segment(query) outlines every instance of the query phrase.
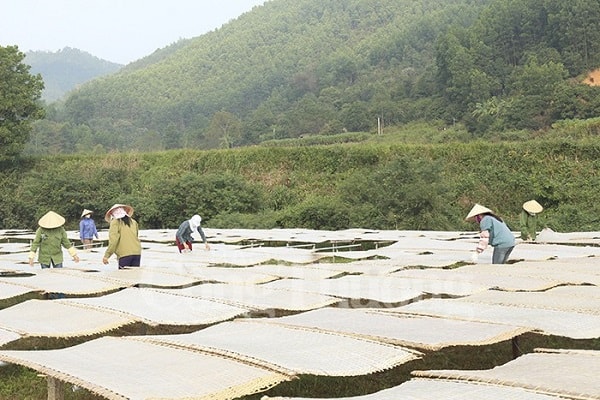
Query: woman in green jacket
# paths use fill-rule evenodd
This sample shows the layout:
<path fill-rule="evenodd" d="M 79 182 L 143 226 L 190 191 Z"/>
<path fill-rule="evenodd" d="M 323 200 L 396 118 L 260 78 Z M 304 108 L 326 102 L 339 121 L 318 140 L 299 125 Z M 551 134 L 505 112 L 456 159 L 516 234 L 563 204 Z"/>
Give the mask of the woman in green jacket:
<path fill-rule="evenodd" d="M 108 260 L 114 253 L 117 257 L 119 270 L 128 267 L 139 267 L 141 259 L 141 244 L 138 235 L 138 224 L 132 217 L 134 209 L 131 206 L 122 204 L 115 204 L 105 213 L 105 220 L 110 223 L 109 230 L 109 242 L 103 258 L 103 263 L 108 264 Z"/>
<path fill-rule="evenodd" d="M 33 267 L 34 258 L 39 249 L 38 260 L 43 269 L 52 267 L 60 269 L 63 265 L 63 258 L 62 247 L 66 249 L 76 263 L 80 261 L 76 253 L 76 249 L 69 240 L 66 232 L 64 228 L 65 218 L 53 211 L 50 211 L 42 216 L 38 222 L 39 227 L 36 231 L 35 237 L 31 245 L 29 256 L 29 264 Z"/>
<path fill-rule="evenodd" d="M 531 200 L 526 202 L 522 205 L 522 211 L 520 215 L 521 239 L 527 241 L 535 241 L 537 234 L 537 215 L 543 211 L 543 207 L 535 200 Z"/>

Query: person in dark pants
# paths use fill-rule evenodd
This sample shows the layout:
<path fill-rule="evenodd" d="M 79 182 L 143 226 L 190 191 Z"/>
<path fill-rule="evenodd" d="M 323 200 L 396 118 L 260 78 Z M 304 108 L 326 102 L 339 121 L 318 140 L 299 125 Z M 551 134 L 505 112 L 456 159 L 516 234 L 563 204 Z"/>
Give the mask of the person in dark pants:
<path fill-rule="evenodd" d="M 93 246 L 93 241 L 94 237 L 99 240 L 97 229 L 94 221 L 92 217 L 93 211 L 86 209 L 84 209 L 81 215 L 81 219 L 79 224 L 80 238 L 83 245 L 83 250 L 90 250 Z"/>
<path fill-rule="evenodd" d="M 119 270 L 128 267 L 139 267 L 141 260 L 141 243 L 138 236 L 138 223 L 132 217 L 134 209 L 131 206 L 122 204 L 115 204 L 105 213 L 105 220 L 110 223 L 109 230 L 109 242 L 103 258 L 103 263 L 108 264 L 108 260 L 114 253 L 117 257 Z"/>
<path fill-rule="evenodd" d="M 206 250 L 210 250 L 210 246 L 207 242 L 205 234 L 201 226 L 201 217 L 198 215 L 194 215 L 192 218 L 181 223 L 176 233 L 176 239 L 175 237 L 176 244 L 180 253 L 185 252 L 192 251 L 192 247 L 193 237 L 191 236 L 194 231 L 199 233 L 204 244 Z"/>
<path fill-rule="evenodd" d="M 480 228 L 480 239 L 476 248 L 477 253 L 482 253 L 487 247 L 489 243 L 494 249 L 492 259 L 492 264 L 502 264 L 506 263 L 516 243 L 515 237 L 504 221 L 489 209 L 476 203 L 467 216 L 466 220 L 472 219 L 478 223 Z"/>

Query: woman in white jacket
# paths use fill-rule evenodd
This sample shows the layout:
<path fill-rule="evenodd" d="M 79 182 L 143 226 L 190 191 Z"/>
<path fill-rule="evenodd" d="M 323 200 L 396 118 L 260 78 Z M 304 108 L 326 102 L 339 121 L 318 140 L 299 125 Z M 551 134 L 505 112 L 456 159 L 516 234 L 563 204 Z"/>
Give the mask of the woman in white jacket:
<path fill-rule="evenodd" d="M 181 223 L 176 233 L 176 244 L 180 253 L 183 252 L 191 251 L 192 247 L 193 237 L 191 236 L 194 231 L 199 233 L 205 246 L 205 250 L 210 250 L 210 246 L 207 242 L 205 234 L 201 226 L 201 217 L 198 215 L 194 215 L 192 218 Z"/>

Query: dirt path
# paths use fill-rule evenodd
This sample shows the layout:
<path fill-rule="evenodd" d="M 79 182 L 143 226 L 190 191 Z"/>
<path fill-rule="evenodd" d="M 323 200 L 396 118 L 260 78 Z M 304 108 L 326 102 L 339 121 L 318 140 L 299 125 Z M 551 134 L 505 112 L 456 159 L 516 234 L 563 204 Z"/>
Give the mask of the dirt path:
<path fill-rule="evenodd" d="M 582 82 L 591 86 L 599 86 L 600 84 L 600 69 L 593 70 L 595 71 L 590 72 L 586 78 L 586 79 Z"/>

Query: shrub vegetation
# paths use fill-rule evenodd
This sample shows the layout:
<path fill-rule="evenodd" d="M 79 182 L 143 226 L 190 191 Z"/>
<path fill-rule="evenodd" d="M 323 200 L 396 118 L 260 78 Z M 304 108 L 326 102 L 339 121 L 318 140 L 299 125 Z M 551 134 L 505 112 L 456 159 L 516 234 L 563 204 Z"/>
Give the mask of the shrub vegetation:
<path fill-rule="evenodd" d="M 362 135 L 363 140 L 347 143 L 348 134 L 341 134 L 339 143 L 321 144 L 304 143 L 302 139 L 284 144 L 217 150 L 174 150 L 150 153 L 78 154 L 32 158 L 3 170 L 0 179 L 4 190 L 0 195 L 0 222 L 4 228 L 35 228 L 39 218 L 50 209 L 65 215 L 68 229 L 76 229 L 82 208 L 96 210 L 99 227 L 105 227 L 100 214 L 114 203 L 130 203 L 135 207 L 137 218 L 143 229 L 176 228 L 181 221 L 196 213 L 202 214 L 204 226 L 219 228 L 302 228 L 335 230 L 351 228 L 386 229 L 459 230 L 474 228 L 463 219 L 474 203 L 481 203 L 505 217 L 511 227 L 517 229 L 521 203 L 532 198 L 544 205 L 543 224 L 557 231 L 597 230 L 596 194 L 599 188 L 600 141 L 597 136 L 597 119 L 587 121 L 562 121 L 546 133 L 518 133 L 501 137 L 474 137 L 457 127 L 447 132 L 432 125 L 417 127 L 419 134 L 410 137 L 402 127 L 382 135 Z"/>

